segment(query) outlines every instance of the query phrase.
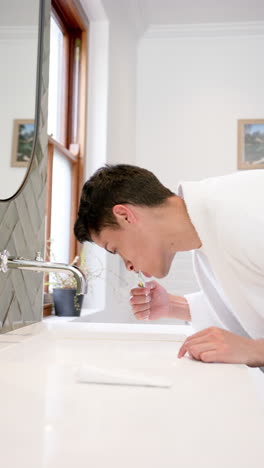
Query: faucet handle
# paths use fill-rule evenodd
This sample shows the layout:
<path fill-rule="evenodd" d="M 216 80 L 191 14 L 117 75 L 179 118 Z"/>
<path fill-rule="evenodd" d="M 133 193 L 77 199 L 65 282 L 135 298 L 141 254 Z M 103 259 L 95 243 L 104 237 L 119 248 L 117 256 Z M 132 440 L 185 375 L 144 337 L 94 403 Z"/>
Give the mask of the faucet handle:
<path fill-rule="evenodd" d="M 9 252 L 6 249 L 1 252 L 0 253 L 0 271 L 4 273 L 6 273 L 8 271 L 8 267 L 7 265 L 9 256 L 10 256 Z"/>

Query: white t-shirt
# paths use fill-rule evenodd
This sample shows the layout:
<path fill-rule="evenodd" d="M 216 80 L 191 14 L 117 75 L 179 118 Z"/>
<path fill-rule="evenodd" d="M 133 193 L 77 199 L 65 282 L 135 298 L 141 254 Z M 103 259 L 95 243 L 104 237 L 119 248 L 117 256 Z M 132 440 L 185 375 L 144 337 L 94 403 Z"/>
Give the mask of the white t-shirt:
<path fill-rule="evenodd" d="M 191 220 L 202 242 L 202 248 L 193 251 L 193 261 L 196 277 L 201 289 L 200 292 L 185 296 L 189 304 L 193 328 L 198 331 L 210 326 L 216 326 L 227 329 L 235 333 L 255 339 L 264 337 L 264 170 L 252 170 L 239 172 L 225 176 L 217 177 L 195 182 L 182 182 L 179 187 L 178 195 L 183 197 Z"/>

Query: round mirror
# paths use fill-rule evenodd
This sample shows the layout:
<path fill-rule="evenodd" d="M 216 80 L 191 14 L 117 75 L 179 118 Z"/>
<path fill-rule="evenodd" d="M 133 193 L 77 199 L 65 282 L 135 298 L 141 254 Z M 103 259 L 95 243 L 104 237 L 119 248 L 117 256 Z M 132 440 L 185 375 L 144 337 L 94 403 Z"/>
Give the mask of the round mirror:
<path fill-rule="evenodd" d="M 1 127 L 0 150 L 1 159 L 0 172 L 0 201 L 9 199 L 15 195 L 25 180 L 29 168 L 34 146 L 36 130 L 36 111 L 38 49 L 39 9 L 39 1 L 33 0 L 5 0 L 1 3 L 0 26 L 0 56 L 2 73 L 0 75 L 0 117 Z"/>

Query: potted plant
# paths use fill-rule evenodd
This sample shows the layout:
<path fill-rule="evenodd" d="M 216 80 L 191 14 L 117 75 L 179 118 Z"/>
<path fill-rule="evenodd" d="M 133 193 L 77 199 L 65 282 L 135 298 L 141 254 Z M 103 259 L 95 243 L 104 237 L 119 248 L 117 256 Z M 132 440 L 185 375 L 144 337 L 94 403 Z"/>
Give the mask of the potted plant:
<path fill-rule="evenodd" d="M 52 292 L 55 315 L 62 316 L 80 316 L 84 297 L 83 295 L 76 295 L 76 287 L 77 287 L 75 278 L 70 274 L 62 272 L 52 272 L 49 276 L 49 280 L 47 284 L 52 287 Z M 74 265 L 79 266 L 84 273 L 88 281 L 100 276 L 102 270 L 96 271 L 91 271 L 86 264 L 86 256 L 85 247 L 81 251 L 80 256 L 75 257 L 71 264 Z"/>
<path fill-rule="evenodd" d="M 80 316 L 84 295 L 76 295 L 76 282 L 75 278 L 71 275 L 66 273 L 53 273 L 52 276 L 53 276 L 51 284 L 52 286 L 53 303 L 54 305 L 55 315 L 62 316 Z M 72 262 L 71 264 L 73 265 L 76 263 Z"/>

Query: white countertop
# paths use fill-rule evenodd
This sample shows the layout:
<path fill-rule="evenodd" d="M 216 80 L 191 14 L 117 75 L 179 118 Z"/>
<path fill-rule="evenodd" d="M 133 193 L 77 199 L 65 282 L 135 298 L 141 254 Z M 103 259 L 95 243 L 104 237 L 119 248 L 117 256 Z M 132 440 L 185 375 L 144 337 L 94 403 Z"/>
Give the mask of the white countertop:
<path fill-rule="evenodd" d="M 75 323 L 56 320 L 32 325 L 0 336 L 0 392 L 1 398 L 0 431 L 1 448 L 0 457 L 2 468 L 185 468 L 259 468 L 263 466 L 264 406 L 259 396 L 263 382 L 263 376 L 258 369 L 251 370 L 241 365 L 206 364 L 186 358 L 177 359 L 177 352 L 189 328 L 171 325 Z M 95 365 L 110 369 L 117 368 L 140 372 L 147 376 L 157 376 L 169 378 L 174 384 L 170 389 L 81 384 L 76 381 L 76 372 L 81 365 Z M 257 380 L 260 385 L 257 392 L 255 384 Z"/>

